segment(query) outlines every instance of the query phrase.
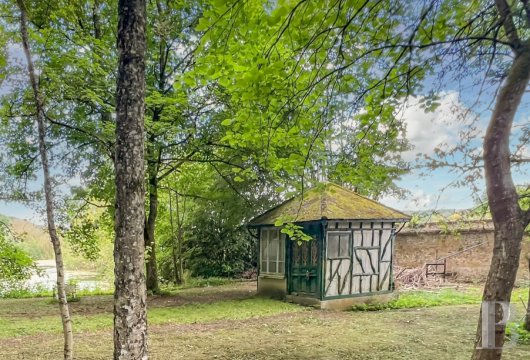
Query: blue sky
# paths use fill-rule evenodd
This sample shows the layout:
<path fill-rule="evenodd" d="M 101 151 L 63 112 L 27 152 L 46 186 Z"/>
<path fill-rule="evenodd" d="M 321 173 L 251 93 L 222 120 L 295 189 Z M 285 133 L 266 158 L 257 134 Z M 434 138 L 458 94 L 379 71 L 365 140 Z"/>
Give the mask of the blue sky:
<path fill-rule="evenodd" d="M 414 162 L 417 153 L 432 155 L 436 146 L 441 143 L 445 143 L 449 146 L 453 146 L 458 143 L 459 132 L 465 130 L 468 126 L 468 122 L 460 117 L 458 112 L 467 110 L 460 95 L 457 91 L 449 91 L 440 95 L 440 105 L 436 111 L 431 113 L 425 113 L 419 105 L 416 98 L 410 99 L 409 104 L 401 115 L 407 126 L 407 138 L 415 148 L 403 155 L 405 159 Z M 384 196 L 380 201 L 389 206 L 406 211 L 441 209 L 464 209 L 473 207 L 475 203 L 472 191 L 467 187 L 455 187 L 449 185 L 457 179 L 461 178 L 461 174 L 451 172 L 445 167 L 428 172 L 415 170 L 398 181 L 398 185 L 409 192 L 403 200 L 394 196 Z M 0 213 L 7 215 L 30 220 L 37 223 L 44 223 L 42 219 L 35 210 L 20 204 L 0 202 Z M 514 172 L 514 179 L 517 184 L 524 184 L 528 182 L 524 172 Z M 479 118 L 478 127 L 486 128 L 490 113 L 486 110 Z M 528 111 L 523 111 L 518 117 L 518 122 L 523 123 L 528 117 Z M 485 191 L 484 181 L 482 179 L 477 182 L 480 191 Z M 481 138 L 472 141 L 473 146 L 481 147 Z M 425 173 L 422 177 L 419 173 Z"/>
<path fill-rule="evenodd" d="M 433 155 L 435 147 L 444 142 L 448 148 L 458 144 L 460 133 L 469 128 L 471 118 L 476 117 L 476 125 L 480 131 L 477 137 L 471 142 L 471 146 L 481 148 L 481 138 L 491 115 L 491 107 L 493 95 L 493 91 L 478 94 L 476 90 L 469 86 L 463 86 L 449 82 L 443 92 L 439 92 L 440 104 L 435 112 L 425 113 L 419 104 L 418 98 L 410 98 L 405 108 L 399 115 L 407 125 L 407 138 L 415 148 L 403 155 L 405 159 L 414 163 L 417 153 Z M 384 196 L 379 200 L 383 203 L 394 208 L 406 211 L 441 209 L 466 209 L 474 206 L 477 195 L 482 195 L 485 190 L 484 180 L 480 179 L 476 182 L 479 194 L 472 192 L 469 186 L 454 187 L 450 185 L 457 179 L 461 179 L 463 175 L 452 172 L 446 168 L 440 168 L 419 176 L 426 171 L 415 170 L 398 181 L 397 185 L 408 191 L 404 199 L 393 196 Z M 44 219 L 38 210 L 44 204 L 35 204 L 35 209 L 19 204 L 0 201 L 0 214 L 26 219 L 42 224 Z M 517 115 L 514 133 L 514 141 L 517 136 L 517 126 L 528 125 L 530 114 L 530 96 L 526 96 Z M 517 185 L 527 185 L 529 165 L 513 173 L 514 181 Z M 10 56 L 20 59 L 20 49 L 13 47 L 10 52 Z M 461 154 L 455 154 L 455 161 L 460 162 L 464 159 Z M 0 90 L 0 95 L 10 90 L 4 85 Z M 530 159 L 530 152 L 529 148 L 524 148 L 525 155 Z M 71 183 L 79 184 L 79 179 L 72 179 Z M 35 186 L 41 186 L 39 181 Z M 461 114 L 468 114 L 464 118 Z M 481 102 L 476 103 L 479 97 Z"/>
<path fill-rule="evenodd" d="M 458 144 L 459 132 L 467 130 L 470 121 L 462 118 L 461 113 L 467 111 L 466 100 L 456 91 L 448 91 L 440 95 L 440 105 L 435 112 L 425 113 L 419 105 L 416 98 L 410 99 L 408 105 L 400 115 L 407 124 L 407 137 L 414 147 L 411 151 L 403 154 L 404 158 L 414 163 L 417 153 L 433 155 L 435 147 L 442 143 L 449 147 Z M 462 174 L 451 172 L 446 168 L 440 168 L 433 171 L 414 170 L 396 183 L 401 187 L 409 192 L 404 199 L 393 196 L 384 196 L 380 201 L 389 206 L 406 211 L 441 209 L 466 209 L 474 206 L 476 196 L 485 191 L 484 179 L 479 179 L 477 183 L 479 194 L 473 193 L 468 186 L 456 187 L 450 185 L 457 179 L 462 178 Z M 0 213 L 6 215 L 30 220 L 36 223 L 43 223 L 43 218 L 36 210 L 20 204 L 0 201 Z M 491 112 L 486 109 L 478 115 L 477 125 L 482 133 L 487 125 Z M 521 185 L 527 184 L 528 166 L 521 171 L 514 171 L 514 183 Z M 528 123 L 529 112 L 525 103 L 517 117 L 516 124 L 524 124 Z M 480 136 L 470 144 L 480 149 L 482 140 Z M 455 161 L 462 161 L 461 155 L 456 154 Z M 79 179 L 72 179 L 77 184 Z"/>
<path fill-rule="evenodd" d="M 403 119 L 407 125 L 407 137 L 415 148 L 404 155 L 405 159 L 414 161 L 418 152 L 432 156 L 435 148 L 441 143 L 446 144 L 440 147 L 446 149 L 456 146 L 460 143 L 460 134 L 467 131 L 473 124 L 477 129 L 476 135 L 472 140 L 467 148 L 475 148 L 475 154 L 481 154 L 482 148 L 482 139 L 491 116 L 492 94 L 482 93 L 480 103 L 476 104 L 477 92 L 471 91 L 464 94 L 456 90 L 440 93 L 440 105 L 434 113 L 425 113 L 418 105 L 417 99 L 412 99 L 403 114 Z M 483 197 L 485 193 L 485 180 L 481 177 L 476 179 L 475 184 L 476 188 L 474 192 L 469 185 L 453 186 L 457 181 L 465 179 L 466 174 L 450 168 L 439 168 L 433 171 L 414 170 L 397 182 L 399 186 L 410 192 L 406 199 L 401 199 L 391 196 L 383 197 L 382 202 L 390 206 L 403 210 L 413 211 L 417 210 L 462 209 L 472 208 L 476 205 L 478 197 Z M 517 143 L 521 127 L 528 126 L 530 117 L 529 104 L 530 96 L 525 96 L 516 117 L 512 134 L 511 144 L 513 149 Z M 519 168 L 512 168 L 513 181 L 517 185 L 529 185 L 528 174 L 530 166 L 524 165 Z M 452 159 L 457 163 L 463 163 L 464 157 L 462 153 L 457 152 Z M 521 152 L 526 158 L 530 158 L 530 152 L 528 147 L 523 147 Z"/>

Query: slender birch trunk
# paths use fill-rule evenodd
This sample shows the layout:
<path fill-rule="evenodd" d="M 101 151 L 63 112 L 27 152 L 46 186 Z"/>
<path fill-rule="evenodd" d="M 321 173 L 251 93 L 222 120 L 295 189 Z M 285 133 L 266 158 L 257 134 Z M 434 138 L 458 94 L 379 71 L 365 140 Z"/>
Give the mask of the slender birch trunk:
<path fill-rule="evenodd" d="M 58 236 L 55 223 L 54 206 L 52 183 L 49 167 L 48 155 L 46 147 L 46 135 L 44 103 L 35 71 L 30 49 L 27 26 L 27 18 L 26 9 L 23 0 L 16 0 L 20 11 L 20 31 L 25 55 L 27 63 L 29 79 L 32 87 L 37 116 L 38 136 L 39 151 L 43 170 L 45 199 L 48 230 L 54 251 L 57 274 L 57 293 L 64 337 L 64 359 L 73 359 L 73 335 L 72 324 L 66 295 L 64 269 L 60 240 Z"/>
<path fill-rule="evenodd" d="M 117 88 L 115 166 L 116 200 L 114 257 L 115 261 L 114 332 L 114 359 L 127 360 L 148 359 L 147 336 L 146 289 L 144 253 L 145 192 L 144 147 L 145 74 L 146 42 L 146 0 L 119 0 L 118 7 L 119 22 L 117 43 L 119 59 Z"/>

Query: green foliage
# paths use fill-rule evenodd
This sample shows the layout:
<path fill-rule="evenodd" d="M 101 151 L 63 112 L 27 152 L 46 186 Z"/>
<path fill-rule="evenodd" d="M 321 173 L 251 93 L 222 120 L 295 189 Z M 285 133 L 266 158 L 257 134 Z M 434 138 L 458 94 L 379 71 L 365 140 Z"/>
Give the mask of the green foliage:
<path fill-rule="evenodd" d="M 22 281 L 29 279 L 36 269 L 32 259 L 28 254 L 18 247 L 16 238 L 10 233 L 9 226 L 0 219 L 0 295 L 9 290 L 17 287 Z"/>
<path fill-rule="evenodd" d="M 515 342 L 519 344 L 525 344 L 530 345 L 530 332 L 524 329 L 524 322 L 520 322 L 508 322 L 506 329 L 506 336 L 509 341 Z"/>
<path fill-rule="evenodd" d="M 189 233 L 187 241 L 188 250 L 189 254 L 187 266 L 193 275 L 201 277 L 224 276 L 236 276 L 252 266 L 255 243 L 255 239 L 251 238 L 245 229 L 226 222 L 228 214 L 224 213 L 221 209 L 215 209 L 218 211 L 212 215 L 209 211 L 210 218 L 206 217 L 206 212 L 201 216 L 197 216 L 194 220 L 194 227 Z"/>
<path fill-rule="evenodd" d="M 358 311 L 375 311 L 389 309 L 397 309 L 418 308 L 448 305 L 479 304 L 481 300 L 480 294 L 476 291 L 467 292 L 465 291 L 459 291 L 452 289 L 441 289 L 443 290 L 429 291 L 410 291 L 399 293 L 399 298 L 398 298 L 387 303 L 375 304 L 367 304 L 357 305 L 353 307 L 353 310 Z"/>
<path fill-rule="evenodd" d="M 415 290 L 398 292 L 398 298 L 386 303 L 381 303 L 363 304 L 354 306 L 351 310 L 358 311 L 375 311 L 393 309 L 399 309 L 422 308 L 438 306 L 460 305 L 471 304 L 480 304 L 482 300 L 481 288 L 471 288 L 459 290 L 448 288 L 436 290 Z M 512 294 L 512 302 L 518 302 L 527 298 L 528 288 L 515 288 Z"/>
<path fill-rule="evenodd" d="M 159 243 L 157 257 L 159 261 L 161 277 L 165 282 L 175 282 L 175 263 L 179 268 L 179 241 L 182 241 L 182 260 L 185 271 L 190 271 L 190 277 L 237 276 L 250 268 L 256 267 L 257 249 L 256 240 L 243 225 L 249 220 L 256 208 L 265 207 L 271 205 L 260 195 L 268 194 L 259 183 L 228 183 L 220 174 L 212 174 L 208 166 L 186 165 L 184 174 L 167 178 L 160 196 L 159 222 L 157 228 Z M 218 165 L 219 172 L 225 169 L 230 165 Z M 169 198 L 171 194 L 171 209 Z"/>
<path fill-rule="evenodd" d="M 14 286 L 7 289 L 1 294 L 0 298 L 11 299 L 38 298 L 53 298 L 53 291 L 40 286 L 32 287 L 24 286 L 21 284 L 17 284 L 17 286 Z"/>
<path fill-rule="evenodd" d="M 286 234 L 292 241 L 297 241 L 300 246 L 302 241 L 310 241 L 314 238 L 304 232 L 302 226 L 295 224 L 291 222 L 285 222 L 284 219 L 280 219 L 273 224 L 277 227 L 281 227 L 281 233 Z"/>
<path fill-rule="evenodd" d="M 316 6 L 310 2 L 299 3 L 281 2 L 274 5 L 266 1 L 254 0 L 243 3 L 232 1 L 221 3 L 212 1 L 199 22 L 197 30 L 209 29 L 202 37 L 195 72 L 200 81 L 210 82 L 225 94 L 229 102 L 221 123 L 226 130 L 221 140 L 227 146 L 246 153 L 245 161 L 258 167 L 273 170 L 275 179 L 281 182 L 285 177 L 306 178 L 313 181 L 320 176 L 332 181 L 354 184 L 359 192 L 374 195 L 395 189 L 392 181 L 403 172 L 404 165 L 398 153 L 407 148 L 402 123 L 395 120 L 396 101 L 390 100 L 391 96 L 399 97 L 414 87 L 413 82 L 404 87 L 393 79 L 377 86 L 378 77 L 389 69 L 389 61 L 379 52 L 365 55 L 363 41 L 373 40 L 373 31 L 395 35 L 397 22 L 380 23 L 379 17 L 394 16 L 383 7 L 373 7 L 377 14 L 365 19 L 361 16 L 350 19 L 350 7 L 334 7 L 335 3 L 326 1 Z M 237 171 L 236 181 L 256 178 L 256 170 L 249 165 Z M 337 31 L 346 23 L 344 32 Z M 216 69 L 211 64 L 221 64 Z"/>
<path fill-rule="evenodd" d="M 408 41 L 410 34 L 399 24 L 414 17 L 405 7 L 376 4 L 369 10 L 354 4 L 339 8 L 334 1 L 302 2 L 299 8 L 294 1 L 201 1 L 149 2 L 145 133 L 148 199 L 161 214 L 156 221 L 157 257 L 163 281 L 176 280 L 177 261 L 197 276 L 233 276 L 255 265 L 255 241 L 242 226 L 253 215 L 281 201 L 297 189 L 322 179 L 354 185 L 358 192 L 375 196 L 398 190 L 393 182 L 408 169 L 399 152 L 408 149 L 404 124 L 395 117 L 404 97 L 419 89 L 419 81 L 429 73 L 429 66 L 419 65 L 419 59 L 392 46 Z M 116 69 L 115 30 L 117 26 L 116 1 L 57 1 L 50 3 L 32 1 L 29 14 L 31 22 L 30 37 L 46 105 L 51 158 L 58 185 L 79 177 L 79 185 L 56 187 L 69 200 L 62 218 L 63 232 L 73 251 L 110 272 L 114 187 L 113 174 L 114 120 Z M 28 201 L 38 199 L 39 193 L 27 193 L 26 181 L 35 179 L 37 166 L 31 100 L 27 83 L 15 82 L 10 92 L 2 96 L 0 115 L 0 136 L 10 157 L 0 162 L 2 193 Z M 163 188 L 176 190 L 189 208 L 179 215 L 180 226 L 170 222 L 168 198 Z M 7 42 L 18 43 L 16 19 L 2 19 Z M 295 224 L 284 225 L 283 232 L 300 241 L 310 240 Z M 9 72 L 15 80 L 25 69 L 9 62 Z M 435 37 L 440 37 L 444 21 L 432 21 Z M 183 255 L 175 262 L 176 242 L 182 247 Z M 437 99 L 426 99 L 425 107 L 432 108 Z M 13 12 L 9 3 L 4 5 L 5 13 Z M 428 40 L 422 32 L 419 41 Z M 360 15 L 352 17 L 354 7 Z"/>
<path fill-rule="evenodd" d="M 22 241 L 18 244 L 21 249 L 29 255 L 32 259 L 37 260 L 47 260 L 53 258 L 53 250 L 50 241 L 48 237 L 36 237 L 29 234 L 21 234 Z"/>
<path fill-rule="evenodd" d="M 78 211 L 78 207 L 82 205 L 82 201 L 73 203 L 65 211 L 68 215 L 67 219 L 69 226 L 67 229 L 63 229 L 62 234 L 67 241 L 70 249 L 77 255 L 94 262 L 101 258 L 102 254 L 102 250 L 108 250 L 108 246 L 113 238 L 113 219 L 106 209 L 93 206 L 84 206 L 82 211 Z"/>
<path fill-rule="evenodd" d="M 51 298 L 50 302 L 55 303 L 53 290 L 50 290 L 40 286 L 26 287 L 28 286 L 17 286 L 10 289 L 2 294 L 1 298 L 10 299 L 19 299 L 42 298 Z M 94 289 L 81 289 L 77 290 L 77 298 L 79 299 L 82 297 L 90 296 L 111 295 L 113 294 L 113 289 L 103 288 L 96 288 Z"/>

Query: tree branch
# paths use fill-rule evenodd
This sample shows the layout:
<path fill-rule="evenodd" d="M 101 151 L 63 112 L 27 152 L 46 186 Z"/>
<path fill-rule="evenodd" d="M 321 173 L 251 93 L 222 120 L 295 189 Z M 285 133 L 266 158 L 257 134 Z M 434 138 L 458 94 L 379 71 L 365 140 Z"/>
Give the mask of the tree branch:
<path fill-rule="evenodd" d="M 513 19 L 513 15 L 511 11 L 510 7 L 505 0 L 495 0 L 495 3 L 499 12 L 500 17 L 500 21 L 504 27 L 506 35 L 510 42 L 510 46 L 517 54 L 521 46 L 521 42 L 516 29 Z"/>
<path fill-rule="evenodd" d="M 98 142 L 104 146 L 104 147 L 108 152 L 109 157 L 112 159 L 114 158 L 112 146 L 112 143 L 106 141 L 97 135 L 88 131 L 85 130 L 60 121 L 55 120 L 46 115 L 47 120 L 52 124 L 66 128 L 71 130 L 76 131 L 96 140 Z"/>
<path fill-rule="evenodd" d="M 181 166 L 185 163 L 189 161 L 198 151 L 199 150 L 194 150 L 184 158 L 172 166 L 165 172 L 157 178 L 157 182 L 162 180 L 172 173 L 176 171 Z"/>
<path fill-rule="evenodd" d="M 525 11 L 526 17 L 526 22 L 528 27 L 530 27 L 530 5 L 528 1 L 529 0 L 521 0 L 522 3 Z"/>

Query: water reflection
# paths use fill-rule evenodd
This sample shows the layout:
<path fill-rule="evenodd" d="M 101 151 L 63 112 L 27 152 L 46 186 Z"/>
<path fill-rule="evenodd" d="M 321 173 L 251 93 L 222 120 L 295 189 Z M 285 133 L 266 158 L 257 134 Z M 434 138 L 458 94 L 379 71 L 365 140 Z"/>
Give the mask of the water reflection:
<path fill-rule="evenodd" d="M 54 260 L 40 260 L 35 262 L 40 270 L 40 274 L 35 274 L 27 281 L 26 285 L 30 288 L 39 288 L 48 290 L 52 290 L 56 285 L 56 269 Z M 65 278 L 66 282 L 71 281 L 75 281 L 77 285 L 77 289 L 82 290 L 109 289 L 109 284 L 100 278 L 96 272 L 90 271 L 65 270 Z"/>

